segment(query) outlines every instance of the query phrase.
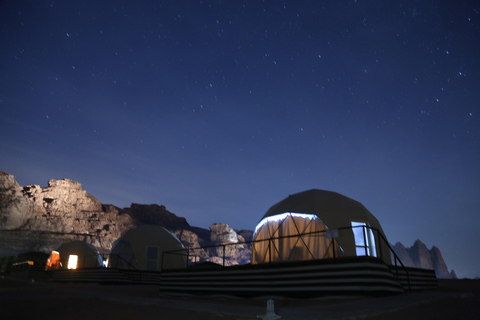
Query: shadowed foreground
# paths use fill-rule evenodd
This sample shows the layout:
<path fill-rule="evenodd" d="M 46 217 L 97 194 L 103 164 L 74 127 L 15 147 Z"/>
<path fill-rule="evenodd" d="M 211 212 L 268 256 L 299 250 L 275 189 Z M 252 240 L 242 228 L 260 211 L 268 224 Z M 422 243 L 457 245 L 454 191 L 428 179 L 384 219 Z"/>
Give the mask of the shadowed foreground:
<path fill-rule="evenodd" d="M 68 316 L 69 319 L 95 319 L 106 318 L 119 320 L 144 318 L 155 319 L 254 319 L 266 313 L 266 299 L 243 299 L 227 297 L 202 297 L 161 295 L 157 286 L 134 285 L 65 284 L 7 279 L 0 279 L 0 307 L 2 319 L 51 318 Z M 284 319 L 367 319 L 371 320 L 384 319 L 480 319 L 480 280 L 439 280 L 439 289 L 431 291 L 416 292 L 384 297 L 349 299 L 311 299 L 307 300 L 285 299 L 275 299 L 275 312 Z"/>

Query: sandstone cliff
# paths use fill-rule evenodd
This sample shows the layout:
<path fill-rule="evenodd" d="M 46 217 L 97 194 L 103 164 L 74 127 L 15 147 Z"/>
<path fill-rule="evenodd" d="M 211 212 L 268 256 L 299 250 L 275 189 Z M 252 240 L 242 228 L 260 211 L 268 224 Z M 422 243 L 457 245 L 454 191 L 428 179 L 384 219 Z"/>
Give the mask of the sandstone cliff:
<path fill-rule="evenodd" d="M 50 180 L 47 187 L 43 188 L 38 185 L 19 186 L 12 175 L 0 171 L 0 257 L 28 251 L 39 251 L 48 252 L 57 248 L 63 243 L 74 240 L 88 241 L 102 253 L 109 253 L 115 241 L 129 229 L 146 224 L 159 225 L 175 233 L 185 246 L 192 249 L 192 261 L 197 262 L 209 261 L 222 264 L 225 256 L 225 265 L 230 265 L 250 262 L 250 251 L 248 245 L 234 245 L 245 240 L 226 224 L 214 224 L 209 230 L 190 226 L 185 218 L 179 217 L 167 210 L 165 206 L 133 204 L 128 208 L 121 209 L 111 205 L 102 205 L 99 201 L 82 189 L 80 183 L 68 179 L 58 180 Z M 215 245 L 234 243 L 226 246 L 225 255 L 223 249 L 214 248 Z M 197 249 L 202 246 L 213 246 L 206 249 Z"/>
<path fill-rule="evenodd" d="M 438 278 L 449 279 L 457 279 L 454 271 L 449 272 L 446 264 L 439 249 L 434 246 L 429 250 L 424 243 L 417 239 L 412 247 L 407 248 L 398 241 L 393 247 L 393 249 L 405 266 L 427 269 L 434 269 Z"/>
<path fill-rule="evenodd" d="M 31 210 L 31 203 L 23 195 L 23 188 L 19 186 L 17 182 L 12 175 L 0 171 L 0 229 L 14 229 L 19 227 L 24 224 L 28 214 Z"/>
<path fill-rule="evenodd" d="M 74 240 L 85 240 L 93 244 L 102 252 L 107 252 L 112 246 L 114 241 L 127 230 L 135 226 L 135 220 L 122 210 L 110 205 L 102 205 L 99 201 L 82 189 L 80 183 L 68 179 L 58 180 L 49 180 L 48 187 L 44 188 L 37 185 L 30 185 L 22 188 L 18 185 L 13 176 L 0 171 L 0 231 L 0 240 L 2 244 L 0 255 L 13 252 L 32 250 L 37 251 L 49 251 L 54 249 L 64 242 Z"/>

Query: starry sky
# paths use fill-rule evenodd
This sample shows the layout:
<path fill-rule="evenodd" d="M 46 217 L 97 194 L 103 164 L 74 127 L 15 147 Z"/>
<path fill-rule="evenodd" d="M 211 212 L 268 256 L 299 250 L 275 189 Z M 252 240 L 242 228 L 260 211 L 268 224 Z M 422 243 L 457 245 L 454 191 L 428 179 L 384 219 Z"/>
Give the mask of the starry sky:
<path fill-rule="evenodd" d="M 82 188 L 104 203 L 127 208 L 132 203 L 165 205 L 169 211 L 186 218 L 191 225 L 207 228 L 213 223 L 222 222 L 236 229 L 253 229 L 269 207 L 291 194 L 314 188 L 334 191 L 361 202 L 378 218 L 390 242 L 411 246 L 418 237 L 429 247 L 439 246 L 448 265 L 460 277 L 480 277 L 479 225 L 480 205 L 480 1 L 384 0 L 306 1 L 124 1 L 76 1 L 0 1 L 0 170 L 14 175 L 20 185 L 38 184 L 46 188 L 48 180 L 68 178 L 82 183 Z"/>

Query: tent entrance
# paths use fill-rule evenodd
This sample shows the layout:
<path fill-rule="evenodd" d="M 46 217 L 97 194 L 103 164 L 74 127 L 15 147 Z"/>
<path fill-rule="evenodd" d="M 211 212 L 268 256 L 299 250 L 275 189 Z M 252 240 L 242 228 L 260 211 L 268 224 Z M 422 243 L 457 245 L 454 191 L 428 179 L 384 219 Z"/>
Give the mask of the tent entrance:
<path fill-rule="evenodd" d="M 78 255 L 76 255 L 70 254 L 68 260 L 67 269 L 77 269 L 78 259 Z"/>
<path fill-rule="evenodd" d="M 351 223 L 355 241 L 356 255 L 359 256 L 370 256 L 377 257 L 376 249 L 375 240 L 372 229 L 370 227 L 366 222 L 352 221 Z"/>
<path fill-rule="evenodd" d="M 147 249 L 146 269 L 148 271 L 157 271 L 158 267 L 159 253 L 159 247 L 157 246 L 148 246 Z"/>
<path fill-rule="evenodd" d="M 60 268 L 61 267 L 60 254 L 58 251 L 52 251 L 48 259 L 47 260 L 45 269 L 48 270 L 55 270 Z"/>

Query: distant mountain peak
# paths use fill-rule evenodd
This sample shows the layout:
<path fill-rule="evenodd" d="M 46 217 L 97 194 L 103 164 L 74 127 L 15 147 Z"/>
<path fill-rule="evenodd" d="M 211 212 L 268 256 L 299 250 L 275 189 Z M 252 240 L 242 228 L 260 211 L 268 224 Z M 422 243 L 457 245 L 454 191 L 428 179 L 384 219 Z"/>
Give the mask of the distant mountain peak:
<path fill-rule="evenodd" d="M 426 269 L 434 269 L 438 278 L 443 278 L 447 279 L 452 278 L 456 279 L 456 275 L 454 271 L 449 272 L 446 264 L 438 247 L 434 246 L 429 250 L 425 244 L 418 238 L 414 243 L 412 247 L 405 247 L 402 243 L 398 242 L 393 246 L 395 252 L 405 266 Z"/>

